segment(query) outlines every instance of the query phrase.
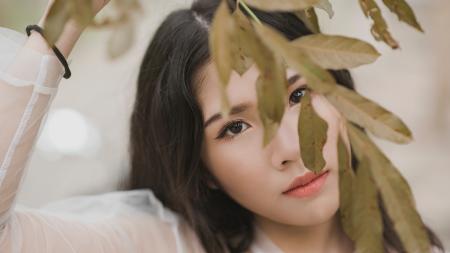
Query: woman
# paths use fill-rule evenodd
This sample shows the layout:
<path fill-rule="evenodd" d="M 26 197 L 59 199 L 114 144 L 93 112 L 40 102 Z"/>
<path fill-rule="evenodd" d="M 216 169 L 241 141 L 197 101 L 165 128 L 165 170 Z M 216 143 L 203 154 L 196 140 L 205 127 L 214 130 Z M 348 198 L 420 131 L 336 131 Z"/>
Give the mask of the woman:
<path fill-rule="evenodd" d="M 208 44 L 208 31 L 212 17 L 219 4 L 219 0 L 202 0 L 193 3 L 190 9 L 175 11 L 166 18 L 155 34 L 143 59 L 139 74 L 135 105 L 131 118 L 130 140 L 131 172 L 127 190 L 96 196 L 76 198 L 44 210 L 31 210 L 13 206 L 27 161 L 50 104 L 56 93 L 63 71 L 60 64 L 39 34 L 33 33 L 29 39 L 10 31 L 2 30 L 0 45 L 2 52 L 0 83 L 0 156 L 1 160 L 0 211 L 0 252 L 251 252 L 255 253 L 294 252 L 354 252 L 354 244 L 343 231 L 338 218 L 339 202 L 337 152 L 337 136 L 342 133 L 347 144 L 346 131 L 339 113 L 324 97 L 313 93 L 313 104 L 317 112 L 328 124 L 327 141 L 323 150 L 326 165 L 320 177 L 309 172 L 300 158 L 297 129 L 299 106 L 308 81 L 290 69 L 286 72 L 289 83 L 285 114 L 276 135 L 266 147 L 262 147 L 262 127 L 256 107 L 255 81 L 259 73 L 254 65 L 241 76 L 233 72 L 227 91 L 234 110 L 228 119 L 220 117 L 220 97 L 217 71 L 210 59 Z M 282 32 L 287 38 L 292 39 L 312 33 L 294 15 L 283 13 L 271 14 L 254 10 L 259 19 Z M 70 22 L 56 44 L 67 58 L 82 30 L 76 24 Z M 404 252 L 401 243 L 393 231 L 393 226 L 383 209 L 385 252 Z M 351 77 L 346 70 L 331 72 L 339 83 L 353 89 Z M 304 184 L 295 196 L 290 190 L 294 177 Z M 440 242 L 431 230 L 427 229 L 435 250 L 443 250 Z M 53 212 L 61 206 L 71 206 L 70 212 Z M 100 10 L 106 3 L 102 0 L 95 0 L 96 10 Z M 230 10 L 235 8 L 235 3 L 229 1 Z"/>

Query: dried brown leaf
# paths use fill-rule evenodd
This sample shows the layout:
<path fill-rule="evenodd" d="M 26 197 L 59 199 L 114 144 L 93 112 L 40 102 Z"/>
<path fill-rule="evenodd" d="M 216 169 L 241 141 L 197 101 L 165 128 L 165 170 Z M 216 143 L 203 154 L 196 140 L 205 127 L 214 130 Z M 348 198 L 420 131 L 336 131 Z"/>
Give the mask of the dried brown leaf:
<path fill-rule="evenodd" d="M 356 179 L 354 185 L 352 212 L 353 216 L 353 225 L 355 241 L 355 251 L 359 253 L 384 253 L 383 240 L 383 223 L 380 208 L 378 204 L 378 198 L 377 189 L 373 179 L 370 167 L 370 160 L 365 156 L 359 163 L 356 173 Z"/>
<path fill-rule="evenodd" d="M 328 125 L 326 121 L 321 118 L 315 111 L 312 104 L 312 99 L 310 91 L 306 90 L 306 93 L 301 102 L 301 106 L 298 123 L 298 133 L 302 159 L 306 167 L 313 172 L 319 172 L 325 167 L 325 161 L 323 157 L 323 148 L 326 142 Z"/>
<path fill-rule="evenodd" d="M 44 25 L 44 35 L 49 45 L 54 45 L 61 34 L 67 21 L 69 20 L 72 12 L 72 6 L 68 1 L 64 0 L 55 0 L 52 6 L 51 6 Z"/>
<path fill-rule="evenodd" d="M 366 17 L 370 17 L 374 22 L 371 29 L 372 34 L 376 40 L 381 40 L 383 41 L 392 48 L 395 49 L 399 48 L 398 42 L 393 38 L 388 29 L 386 22 L 382 16 L 380 8 L 374 0 L 359 0 L 360 5 Z"/>
<path fill-rule="evenodd" d="M 263 146 L 267 145 L 275 134 L 284 113 L 285 107 L 285 97 L 287 86 L 286 73 L 286 69 L 280 57 L 275 55 L 262 41 L 264 40 L 254 31 L 254 26 L 238 9 L 233 13 L 235 22 L 237 24 L 234 35 L 238 38 L 239 46 L 234 45 L 232 50 L 235 55 L 251 58 L 253 60 L 248 62 L 246 58 L 241 59 L 243 64 L 236 63 L 236 60 L 232 65 L 234 69 L 239 68 L 235 66 L 243 66 L 242 71 L 248 69 L 250 63 L 254 62 L 261 73 L 257 81 L 257 90 L 259 115 L 264 127 L 264 131 Z"/>
<path fill-rule="evenodd" d="M 89 25 L 95 15 L 95 13 L 93 9 L 92 0 L 72 0 L 72 4 L 73 6 L 71 15 L 78 23 L 80 25 L 83 27 Z"/>
<path fill-rule="evenodd" d="M 272 71 L 266 70 L 260 74 L 256 82 L 257 87 L 258 107 L 259 115 L 264 127 L 263 146 L 266 146 L 274 136 L 282 119 L 285 109 L 285 100 L 287 83 L 286 76 L 286 71 L 283 65 L 278 63 L 274 62 L 273 68 L 277 68 Z"/>
<path fill-rule="evenodd" d="M 315 5 L 320 1 L 318 0 L 275 0 L 277 1 L 271 0 L 246 0 L 242 2 L 244 2 L 259 9 L 267 11 L 292 11 L 305 9 L 311 7 Z"/>
<path fill-rule="evenodd" d="M 303 36 L 291 42 L 291 44 L 304 50 L 305 54 L 314 62 L 323 68 L 330 69 L 336 69 L 353 68 L 365 64 L 373 63 L 380 55 L 374 47 L 368 43 L 357 39 L 343 36 L 319 34 L 315 34 L 313 35 Z"/>
<path fill-rule="evenodd" d="M 319 66 L 310 60 L 303 50 L 292 45 L 286 38 L 273 28 L 263 25 L 254 25 L 256 31 L 260 38 L 264 38 L 263 43 L 275 53 L 273 54 L 280 55 L 287 64 L 306 78 L 307 81 L 310 88 L 321 93 L 326 93 L 331 91 L 335 85 L 329 85 L 334 83 L 334 79 L 329 72 Z"/>
<path fill-rule="evenodd" d="M 229 101 L 226 92 L 226 88 L 228 84 L 232 69 L 232 51 L 231 47 L 232 43 L 233 30 L 234 22 L 229 11 L 226 1 L 222 1 L 215 14 L 212 21 L 211 30 L 209 37 L 209 42 L 211 50 L 211 57 L 217 69 L 221 83 L 221 90 L 222 100 L 221 113 L 224 115 L 228 115 L 230 108 Z"/>
<path fill-rule="evenodd" d="M 341 222 L 344 230 L 347 235 L 353 240 L 355 240 L 356 236 L 354 232 L 353 224 L 352 205 L 352 201 L 354 193 L 354 184 L 355 176 L 352 169 L 351 164 L 351 155 L 341 136 L 339 134 L 338 141 L 338 153 L 339 175 L 339 196 L 340 206 L 339 210 Z"/>
<path fill-rule="evenodd" d="M 397 143 L 409 143 L 412 139 L 412 133 L 403 121 L 391 112 L 382 107 L 376 103 L 345 87 L 341 86 L 335 85 L 333 91 L 325 94 L 327 98 L 346 118 L 362 127 L 367 128 L 372 133 L 378 137 Z"/>
<path fill-rule="evenodd" d="M 365 156 L 369 160 L 370 164 L 371 173 L 381 197 L 389 217 L 393 222 L 395 231 L 405 248 L 406 252 L 418 253 L 421 252 L 431 252 L 431 245 L 424 225 L 421 218 L 416 209 L 414 199 L 410 188 L 407 182 L 398 170 L 382 152 L 363 131 L 350 124 L 347 124 L 348 131 L 352 146 L 357 151 L 356 154 L 360 160 Z"/>
<path fill-rule="evenodd" d="M 253 60 L 249 56 L 248 52 L 245 51 L 245 47 L 246 41 L 250 35 L 248 33 L 253 33 L 252 29 L 253 29 L 251 24 L 247 17 L 246 17 L 238 7 L 232 14 L 234 21 L 235 28 L 234 26 L 234 31 L 232 47 L 232 67 L 235 71 L 241 75 L 247 71 L 251 66 L 253 64 Z"/>
<path fill-rule="evenodd" d="M 383 0 L 384 4 L 393 12 L 398 16 L 399 20 L 404 22 L 415 28 L 420 31 L 423 32 L 422 28 L 418 22 L 413 10 L 405 0 Z"/>
<path fill-rule="evenodd" d="M 314 33 L 320 33 L 320 27 L 317 15 L 314 8 L 312 6 L 311 8 L 307 8 L 307 9 L 294 12 L 297 17 L 306 25 L 308 29 L 312 31 Z"/>
<path fill-rule="evenodd" d="M 332 5 L 329 0 L 320 0 L 314 7 L 324 10 L 328 15 L 330 19 L 334 16 L 334 13 Z"/>

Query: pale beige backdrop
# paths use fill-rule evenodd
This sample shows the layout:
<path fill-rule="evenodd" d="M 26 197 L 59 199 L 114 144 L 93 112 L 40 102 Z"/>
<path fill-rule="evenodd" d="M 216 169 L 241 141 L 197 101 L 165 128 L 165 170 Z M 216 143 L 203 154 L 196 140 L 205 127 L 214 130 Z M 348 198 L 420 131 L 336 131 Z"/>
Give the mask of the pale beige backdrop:
<path fill-rule="evenodd" d="M 382 141 L 378 142 L 410 182 L 418 204 L 418 208 L 424 219 L 441 237 L 446 246 L 450 248 L 450 65 L 450 2 L 446 0 L 410 0 L 426 33 L 421 34 L 401 23 L 384 7 L 383 10 L 394 35 L 400 42 L 402 50 L 393 51 L 383 44 L 374 41 L 369 32 L 369 21 L 364 18 L 356 1 L 332 1 L 336 14 L 331 21 L 320 12 L 324 32 L 354 36 L 374 43 L 383 56 L 374 64 L 357 68 L 353 72 L 359 91 L 398 114 L 411 127 L 416 141 L 408 145 L 395 145 Z M 117 185 L 127 172 L 127 125 L 134 94 L 134 85 L 141 57 L 156 27 L 170 11 L 189 5 L 192 0 L 142 0 L 146 13 L 139 21 L 136 43 L 132 50 L 120 59 L 112 61 L 108 60 L 105 45 L 111 32 L 105 31 L 89 31 L 83 37 L 71 57 L 73 76 L 70 80 L 62 82 L 58 96 L 54 102 L 53 109 L 31 161 L 19 198 L 20 203 L 35 207 L 72 195 L 100 193 L 116 189 Z M 23 31 L 26 24 L 38 22 L 47 0 L 0 0 L 0 25 Z"/>

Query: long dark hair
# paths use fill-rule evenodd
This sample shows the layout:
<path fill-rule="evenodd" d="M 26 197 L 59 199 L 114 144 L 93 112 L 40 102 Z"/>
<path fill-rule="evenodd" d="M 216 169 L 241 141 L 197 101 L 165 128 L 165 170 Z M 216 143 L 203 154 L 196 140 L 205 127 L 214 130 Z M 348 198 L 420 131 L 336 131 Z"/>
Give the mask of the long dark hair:
<path fill-rule="evenodd" d="M 210 189 L 205 182 L 214 178 L 203 163 L 200 156 L 202 142 L 204 137 L 202 112 L 196 99 L 197 76 L 200 69 L 211 60 L 208 44 L 208 27 L 219 4 L 220 0 L 201 0 L 193 2 L 191 8 L 171 12 L 159 27 L 154 35 L 141 64 L 134 108 L 131 118 L 130 133 L 130 144 L 131 172 L 127 189 L 151 189 L 157 198 L 168 208 L 179 214 L 194 230 L 207 253 L 240 252 L 247 251 L 254 238 L 253 223 L 253 213 L 238 204 L 222 191 Z M 312 33 L 295 15 L 283 12 L 269 13 L 252 9 L 260 20 L 282 32 L 290 40 Z M 393 226 L 382 207 L 382 215 L 385 223 L 384 236 L 386 244 L 400 252 L 404 252 L 402 245 L 393 230 Z M 354 86 L 350 73 L 346 70 L 330 71 L 339 84 L 354 90 Z M 442 249 L 442 244 L 431 230 L 426 228 L 433 244 Z M 237 6 L 234 0 L 228 2 L 231 11 Z M 357 161 L 353 159 L 354 166 Z"/>

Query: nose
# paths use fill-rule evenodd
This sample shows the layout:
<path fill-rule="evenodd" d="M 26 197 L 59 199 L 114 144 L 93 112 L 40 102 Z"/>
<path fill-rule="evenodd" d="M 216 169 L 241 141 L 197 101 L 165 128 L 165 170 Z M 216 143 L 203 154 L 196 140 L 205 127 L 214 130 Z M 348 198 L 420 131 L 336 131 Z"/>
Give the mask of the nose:
<path fill-rule="evenodd" d="M 298 120 L 298 116 L 294 111 L 285 113 L 277 131 L 270 144 L 271 162 L 273 167 L 279 170 L 283 170 L 290 166 L 303 167 L 303 162 L 300 156 L 300 145 L 298 139 L 299 137 L 297 127 Z"/>

